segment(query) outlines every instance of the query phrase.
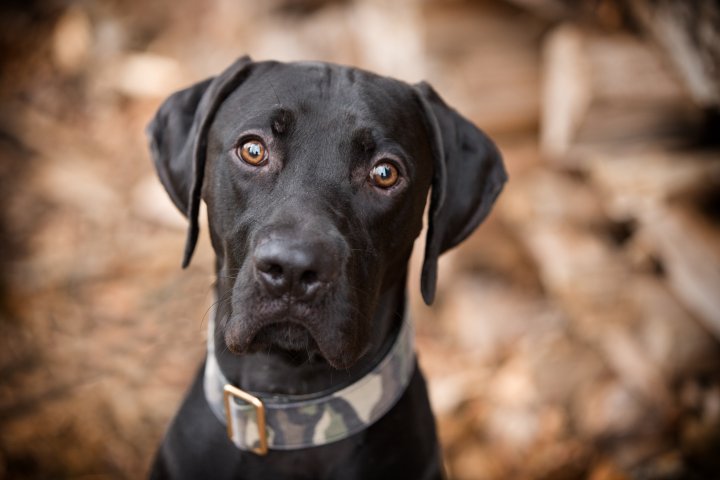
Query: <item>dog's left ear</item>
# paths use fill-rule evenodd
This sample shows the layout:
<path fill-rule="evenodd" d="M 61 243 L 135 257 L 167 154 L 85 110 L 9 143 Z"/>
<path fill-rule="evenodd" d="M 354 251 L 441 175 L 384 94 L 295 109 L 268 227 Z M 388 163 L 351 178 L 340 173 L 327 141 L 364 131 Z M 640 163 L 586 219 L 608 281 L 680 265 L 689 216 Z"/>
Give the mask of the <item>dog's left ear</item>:
<path fill-rule="evenodd" d="M 507 176 L 500 153 L 489 137 L 445 103 L 429 84 L 424 82 L 416 85 L 430 132 L 434 158 L 434 168 L 424 260 L 421 277 L 421 290 L 425 303 L 429 305 L 434 301 L 436 285 L 438 257 L 444 252 L 460 243 L 484 220 L 507 180 Z"/>
<path fill-rule="evenodd" d="M 151 152 L 156 169 L 162 183 L 175 205 L 188 219 L 189 225 L 182 265 L 184 269 L 189 264 L 197 241 L 199 230 L 198 218 L 205 165 L 207 132 L 217 110 L 224 100 L 250 73 L 250 67 L 253 63 L 249 57 L 245 56 L 239 59 L 218 76 L 195 84 L 170 96 L 161 106 L 146 130 L 149 139 Z"/>

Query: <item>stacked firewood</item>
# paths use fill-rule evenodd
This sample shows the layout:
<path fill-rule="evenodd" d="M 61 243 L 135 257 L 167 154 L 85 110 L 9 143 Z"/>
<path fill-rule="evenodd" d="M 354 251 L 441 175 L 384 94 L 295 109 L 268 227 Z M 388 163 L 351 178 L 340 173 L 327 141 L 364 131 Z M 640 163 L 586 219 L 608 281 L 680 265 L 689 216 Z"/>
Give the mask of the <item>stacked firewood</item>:
<path fill-rule="evenodd" d="M 704 78 L 717 73 L 691 61 L 692 73 L 677 68 L 678 59 L 666 38 L 640 35 L 583 13 L 573 21 L 561 12 L 579 6 L 555 1 L 558 12 L 540 35 L 537 62 L 539 73 L 537 134 L 528 131 L 528 121 L 506 124 L 489 115 L 475 117 L 478 124 L 496 132 L 512 176 L 491 220 L 476 233 L 470 244 L 448 255 L 439 308 L 429 312 L 416 305 L 425 327 L 421 353 L 431 377 L 432 397 L 438 410 L 451 476 L 458 479 L 553 478 L 626 479 L 715 478 L 720 470 L 720 274 L 720 156 L 713 117 L 719 96 L 699 96 L 688 75 Z M 497 61 L 483 60 L 492 72 L 512 64 L 507 42 L 493 44 Z M 668 21 L 659 12 L 656 19 L 636 1 L 649 31 L 657 34 L 652 22 Z M 708 65 L 720 58 L 697 46 L 693 52 Z M 528 82 L 528 77 L 508 77 L 504 79 L 515 88 Z M 445 345 L 429 341 L 439 335 L 447 340 Z M 545 6 L 552 2 L 517 2 Z"/>
<path fill-rule="evenodd" d="M 212 251 L 205 236 L 190 270 L 178 269 L 185 225 L 158 183 L 146 151 L 142 129 L 166 94 L 220 70 L 239 54 L 284 60 L 317 59 L 352 64 L 411 81 L 429 80 L 447 101 L 489 133 L 503 151 L 511 178 L 490 217 L 468 241 L 441 258 L 437 301 L 431 309 L 421 304 L 416 272 L 408 288 L 416 329 L 420 364 L 426 372 L 450 479 L 643 479 L 720 478 L 720 154 L 717 149 L 718 65 L 718 2 L 607 0 L 410 0 L 389 3 L 378 0 L 162 1 L 76 2 L 68 8 L 40 4 L 4 17 L 10 37 L 25 41 L 4 59 L 0 90 L 5 108 L 0 113 L 0 183 L 9 193 L 2 212 L 0 331 L 5 342 L 0 350 L 0 478 L 61 478 L 95 474 L 104 478 L 141 478 L 172 414 L 204 354 L 204 319 L 211 300 Z M 417 272 L 423 246 L 419 239 L 412 269 Z"/>

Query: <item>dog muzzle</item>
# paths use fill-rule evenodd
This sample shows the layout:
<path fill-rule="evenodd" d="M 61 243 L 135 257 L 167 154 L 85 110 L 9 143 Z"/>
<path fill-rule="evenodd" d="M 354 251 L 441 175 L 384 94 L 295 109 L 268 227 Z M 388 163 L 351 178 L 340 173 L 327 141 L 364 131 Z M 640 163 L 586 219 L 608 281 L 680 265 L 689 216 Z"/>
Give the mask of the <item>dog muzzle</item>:
<path fill-rule="evenodd" d="M 267 395 L 244 391 L 229 383 L 221 371 L 215 356 L 214 334 L 215 312 L 213 307 L 208 325 L 207 355 L 204 373 L 204 391 L 207 402 L 215 415 L 227 428 L 228 437 L 239 449 L 251 451 L 263 456 L 269 449 L 280 450 L 292 450 L 324 445 L 347 438 L 367 428 L 376 422 L 397 403 L 409 383 L 415 368 L 415 359 L 411 322 L 406 317 L 394 342 L 386 354 L 370 372 L 350 385 L 336 391 L 299 396 L 287 395 Z"/>

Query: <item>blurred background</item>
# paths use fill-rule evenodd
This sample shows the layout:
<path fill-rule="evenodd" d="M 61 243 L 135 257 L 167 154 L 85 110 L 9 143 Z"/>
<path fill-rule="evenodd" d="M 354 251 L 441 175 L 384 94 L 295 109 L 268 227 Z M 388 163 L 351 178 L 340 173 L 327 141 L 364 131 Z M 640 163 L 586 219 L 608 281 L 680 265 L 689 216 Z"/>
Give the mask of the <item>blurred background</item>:
<path fill-rule="evenodd" d="M 36 1 L 6 0 L 0 8 L 0 456 L 0 479 L 140 479 L 204 354 L 205 316 L 212 299 L 212 251 L 205 236 L 189 270 L 180 271 L 185 223 L 156 181 L 142 130 L 164 97 L 172 91 L 219 72 L 241 53 L 260 59 L 317 59 L 354 65 L 412 82 L 428 79 L 448 102 L 490 134 L 503 150 L 511 179 L 489 219 L 468 241 L 442 259 L 437 304 L 427 309 L 419 298 L 416 257 L 409 287 L 421 364 L 426 374 L 451 479 L 720 479 L 720 31 L 720 8 L 717 1 L 627 0 L 282 0 Z"/>

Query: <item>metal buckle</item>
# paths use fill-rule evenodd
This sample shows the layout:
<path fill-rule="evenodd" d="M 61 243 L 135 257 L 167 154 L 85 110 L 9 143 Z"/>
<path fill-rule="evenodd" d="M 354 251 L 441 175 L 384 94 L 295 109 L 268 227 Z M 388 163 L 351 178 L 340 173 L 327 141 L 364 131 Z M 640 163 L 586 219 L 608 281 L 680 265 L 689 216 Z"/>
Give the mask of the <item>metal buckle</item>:
<path fill-rule="evenodd" d="M 227 433 L 229 438 L 233 441 L 233 419 L 231 415 L 231 405 L 232 397 L 238 398 L 254 407 L 256 415 L 259 439 L 259 446 L 250 450 L 259 455 L 264 455 L 268 453 L 268 448 L 265 413 L 265 407 L 260 399 L 230 384 L 224 385 L 224 400 L 227 422 Z"/>

